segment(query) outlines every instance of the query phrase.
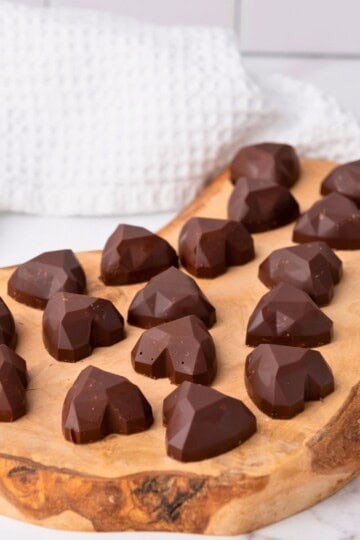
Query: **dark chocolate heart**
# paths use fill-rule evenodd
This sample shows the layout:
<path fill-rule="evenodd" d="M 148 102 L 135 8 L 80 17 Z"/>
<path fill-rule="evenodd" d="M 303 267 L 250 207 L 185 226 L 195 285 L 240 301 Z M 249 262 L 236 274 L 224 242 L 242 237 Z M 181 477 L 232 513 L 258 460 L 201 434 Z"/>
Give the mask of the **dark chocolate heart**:
<path fill-rule="evenodd" d="M 244 442 L 256 432 L 256 418 L 246 406 L 239 400 L 221 393 L 211 388 L 189 382 L 184 382 L 164 400 L 163 411 L 164 426 L 166 424 L 166 438 L 167 452 L 169 456 L 183 462 L 196 461 L 209 458 L 231 450 Z"/>
<path fill-rule="evenodd" d="M 203 322 L 194 315 L 190 315 L 170 322 L 159 325 L 144 332 L 139 339 L 132 351 L 132 363 L 136 371 L 153 378 L 169 377 L 172 383 L 178 384 L 186 380 L 205 385 L 211 384 L 216 374 L 216 357 L 214 341 Z"/>
<path fill-rule="evenodd" d="M 131 434 L 146 430 L 153 424 L 152 408 L 138 387 L 124 377 L 102 370 L 93 366 L 88 366 L 80 374 L 68 392 L 64 402 L 62 414 L 62 425 L 64 436 L 67 440 L 77 444 L 83 444 L 97 441 L 112 433 L 125 434 Z"/>

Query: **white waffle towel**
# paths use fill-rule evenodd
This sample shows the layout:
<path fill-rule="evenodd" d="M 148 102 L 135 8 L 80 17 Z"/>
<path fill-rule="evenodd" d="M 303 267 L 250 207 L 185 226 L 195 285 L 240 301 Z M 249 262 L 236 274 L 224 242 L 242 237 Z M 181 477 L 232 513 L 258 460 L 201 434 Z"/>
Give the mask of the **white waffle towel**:
<path fill-rule="evenodd" d="M 324 97 L 313 87 L 278 76 L 254 82 L 243 69 L 234 34 L 224 29 L 204 28 L 160 27 L 95 11 L 32 7 L 0 0 L 0 210 L 62 215 L 103 215 L 172 210 L 189 202 L 208 179 L 226 165 L 238 147 L 254 141 L 273 140 L 294 143 L 302 156 L 333 159 L 345 161 L 360 156 L 360 129 L 355 119 L 341 111 L 334 100 Z"/>

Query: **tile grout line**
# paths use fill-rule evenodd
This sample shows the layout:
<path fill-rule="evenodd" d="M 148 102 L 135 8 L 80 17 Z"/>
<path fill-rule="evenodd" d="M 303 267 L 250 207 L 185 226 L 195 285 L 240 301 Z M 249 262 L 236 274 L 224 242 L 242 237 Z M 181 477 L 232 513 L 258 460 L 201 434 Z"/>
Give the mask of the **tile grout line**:
<path fill-rule="evenodd" d="M 242 56 L 252 58 L 273 58 L 296 59 L 333 60 L 360 60 L 360 54 L 354 53 L 340 53 L 306 52 L 295 52 L 273 51 L 248 51 L 244 50 L 246 51 L 242 51 Z"/>

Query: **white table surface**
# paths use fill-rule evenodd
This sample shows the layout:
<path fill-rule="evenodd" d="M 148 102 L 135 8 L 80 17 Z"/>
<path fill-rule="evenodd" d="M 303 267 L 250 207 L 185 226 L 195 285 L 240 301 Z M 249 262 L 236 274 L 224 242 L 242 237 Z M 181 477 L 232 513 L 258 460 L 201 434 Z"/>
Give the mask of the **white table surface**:
<path fill-rule="evenodd" d="M 0 214 L 0 267 L 19 263 L 43 251 L 50 249 L 71 248 L 76 251 L 102 248 L 106 239 L 119 222 L 124 222 L 142 225 L 154 231 L 169 221 L 173 215 L 168 213 L 148 216 L 143 216 L 100 218 L 48 218 L 18 215 Z M 334 496 L 308 510 L 281 522 L 251 534 L 237 537 L 248 540 L 312 540 L 316 538 L 323 540 L 360 540 L 360 477 Z M 0 540 L 13 537 L 17 540 L 96 540 L 108 539 L 125 540 L 151 540 L 159 537 L 164 540 L 187 540 L 201 538 L 195 535 L 183 535 L 151 533 L 73 533 L 49 530 L 0 517 Z"/>

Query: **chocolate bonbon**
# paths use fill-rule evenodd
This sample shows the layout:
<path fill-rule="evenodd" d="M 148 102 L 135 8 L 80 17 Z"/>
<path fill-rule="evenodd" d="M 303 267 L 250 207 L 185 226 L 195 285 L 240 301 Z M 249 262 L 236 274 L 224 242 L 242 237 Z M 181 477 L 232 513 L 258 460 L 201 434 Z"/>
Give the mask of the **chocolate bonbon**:
<path fill-rule="evenodd" d="M 246 263 L 254 258 L 254 244 L 251 236 L 245 227 L 239 222 L 221 219 L 217 219 L 198 217 L 194 217 L 187 221 L 180 232 L 179 241 L 179 253 L 181 262 L 188 272 L 196 276 L 206 278 L 213 278 L 225 272 L 228 266 L 241 265 Z"/>
<path fill-rule="evenodd" d="M 166 443 L 168 455 L 180 461 L 186 462 L 203 460 L 231 450 L 244 442 L 256 432 L 256 418 L 248 408 L 239 400 L 221 393 L 211 388 L 189 382 L 184 382 L 179 386 L 164 400 L 163 411 L 163 418 L 166 429 Z"/>
<path fill-rule="evenodd" d="M 330 368 L 320 352 L 308 349 L 278 345 L 261 344 L 248 355 L 245 366 L 245 381 L 248 394 L 254 402 L 264 413 L 273 418 L 288 419 L 293 417 L 304 410 L 306 401 L 320 400 L 334 391 L 334 378 Z"/>
<path fill-rule="evenodd" d="M 284 186 L 289 188 L 297 181 L 300 175 L 300 164 L 295 149 L 291 146 L 287 144 L 273 143 L 261 143 L 244 147 L 237 153 L 230 166 L 231 180 L 235 183 L 239 177 L 246 177 L 250 179 L 254 179 L 261 178 Z"/>
<path fill-rule="evenodd" d="M 175 268 L 171 267 L 151 279 L 146 286 L 137 293 L 130 305 L 128 313 L 128 322 L 133 325 L 145 328 L 150 328 L 159 324 L 180 318 L 187 315 L 195 315 L 203 321 L 207 327 L 211 327 L 216 321 L 216 314 L 215 309 L 210 303 L 194 280 L 189 276 Z"/>
<path fill-rule="evenodd" d="M 262 297 L 258 303 L 249 319 L 246 337 L 246 345 L 255 346 L 261 343 L 267 343 L 306 347 L 315 347 L 331 342 L 333 323 L 318 307 L 306 293 L 287 283 L 280 283 Z"/>
<path fill-rule="evenodd" d="M 283 226 L 295 220 L 299 215 L 299 205 L 291 193 L 283 186 L 269 183 L 268 181 L 261 179 L 256 179 L 240 178 L 237 181 L 228 203 L 228 217 L 232 220 L 239 221 L 246 227 L 248 231 L 254 233 L 266 231 Z"/>
<path fill-rule="evenodd" d="M 132 351 L 132 361 L 135 371 L 153 378 L 169 377 L 172 383 L 178 384 L 186 380 L 201 384 L 210 385 L 216 375 L 216 355 L 214 342 L 204 323 L 193 314 L 155 327 L 147 330 L 142 334 Z"/>
<path fill-rule="evenodd" d="M 82 444 L 94 442 L 102 439 L 108 435 L 114 433 L 127 435 L 143 431 L 149 428 L 153 422 L 153 418 L 151 406 L 138 387 L 124 377 L 102 370 L 93 366 L 88 366 L 80 374 L 68 392 L 65 399 L 62 412 L 62 426 L 64 437 L 73 443 Z"/>
<path fill-rule="evenodd" d="M 5 344 L 14 349 L 16 344 L 17 338 L 16 333 L 15 322 L 11 312 L 1 297 L 0 298 L 0 344 Z"/>
<path fill-rule="evenodd" d="M 86 286 L 86 278 L 83 270 L 78 260 L 71 249 L 53 251 L 45 252 L 30 260 L 18 266 L 11 276 L 8 282 L 8 294 L 19 302 L 32 307 L 43 309 L 51 297 L 58 292 L 65 291 L 63 292 L 81 293 L 85 292 Z"/>
<path fill-rule="evenodd" d="M 124 321 L 122 316 L 111 302 L 105 299 L 70 293 L 56 293 L 49 301 L 43 315 L 43 339 L 47 350 L 57 360 L 69 362 L 75 362 L 90 355 L 95 347 L 111 346 L 124 338 Z"/>
<path fill-rule="evenodd" d="M 26 389 L 28 380 L 26 364 L 23 358 L 10 349 L 7 345 L 1 343 L 0 348 L 0 422 L 11 422 L 23 416 L 26 412 Z"/>
<path fill-rule="evenodd" d="M 101 263 L 101 277 L 106 285 L 115 285 L 130 284 L 149 280 L 150 278 L 171 266 L 178 266 L 178 258 L 176 252 L 167 241 L 153 233 L 142 227 L 120 224 L 107 241 L 102 254 Z"/>
<path fill-rule="evenodd" d="M 306 292 L 319 305 L 326 305 L 331 301 L 334 291 L 334 283 L 338 283 L 341 275 L 342 265 L 341 261 L 326 243 L 322 242 L 312 242 L 310 243 L 278 249 L 274 251 L 263 261 L 259 267 L 259 277 L 262 282 L 270 288 L 281 282 L 287 282 Z"/>
<path fill-rule="evenodd" d="M 328 176 L 323 181 L 321 185 L 321 193 L 324 195 L 334 192 L 341 194 L 352 200 L 360 207 L 360 160 L 341 165 L 332 170 Z"/>
<path fill-rule="evenodd" d="M 293 241 L 301 243 L 317 240 L 324 240 L 331 248 L 349 250 L 360 249 L 360 211 L 355 203 L 349 199 L 337 193 L 331 193 L 313 204 L 298 220 L 295 226 L 293 234 Z"/>

